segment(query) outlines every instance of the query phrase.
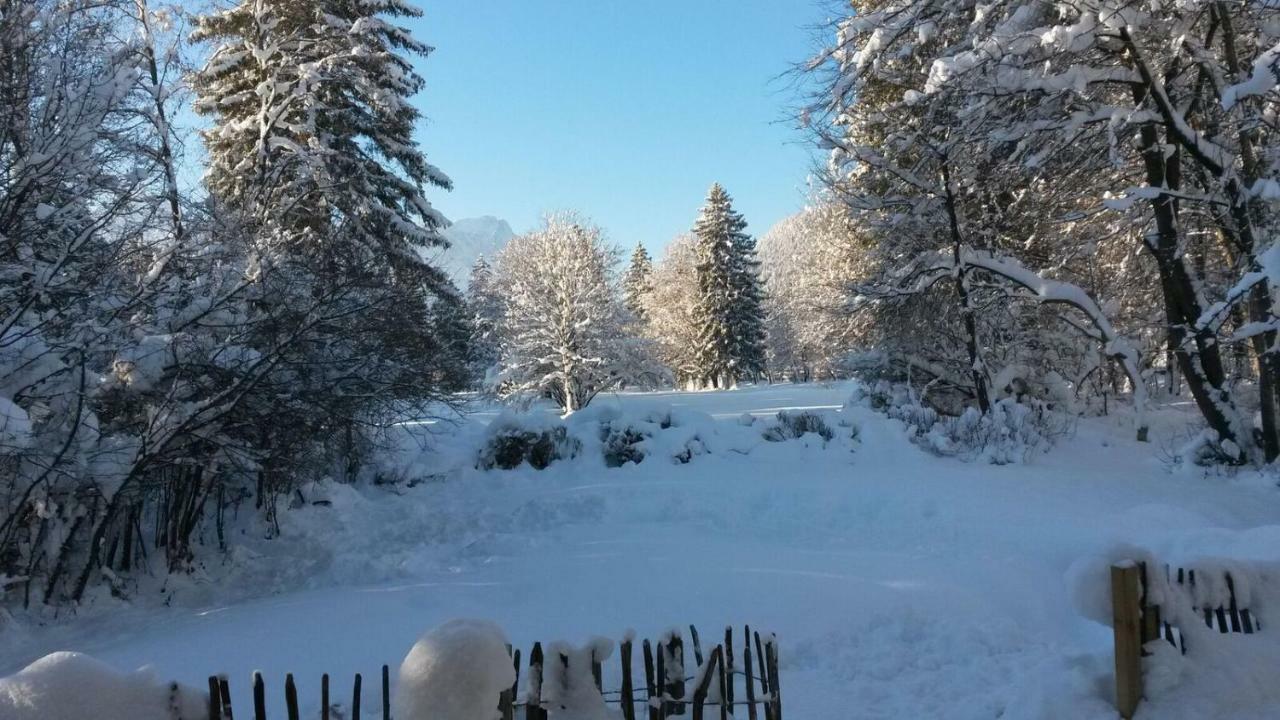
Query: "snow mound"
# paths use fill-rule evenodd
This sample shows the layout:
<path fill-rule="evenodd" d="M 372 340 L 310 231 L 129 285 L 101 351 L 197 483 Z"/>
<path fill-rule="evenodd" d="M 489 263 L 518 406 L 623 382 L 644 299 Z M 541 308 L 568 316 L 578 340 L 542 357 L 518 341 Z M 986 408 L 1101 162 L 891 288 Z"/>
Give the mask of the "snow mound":
<path fill-rule="evenodd" d="M 500 627 L 488 621 L 463 619 L 448 622 L 423 635 L 409 652 L 401 665 L 395 703 L 395 717 L 401 720 L 491 720 L 496 717 L 500 693 L 515 683 L 513 661 L 508 653 L 506 636 Z"/>
<path fill-rule="evenodd" d="M 7 720 L 82 720 L 91 717 L 95 720 L 169 720 L 176 717 L 195 719 L 206 717 L 207 700 L 204 694 L 176 683 L 160 683 L 146 669 L 125 675 L 84 654 L 73 652 L 55 652 L 37 660 L 16 674 L 0 679 L 0 718 Z"/>

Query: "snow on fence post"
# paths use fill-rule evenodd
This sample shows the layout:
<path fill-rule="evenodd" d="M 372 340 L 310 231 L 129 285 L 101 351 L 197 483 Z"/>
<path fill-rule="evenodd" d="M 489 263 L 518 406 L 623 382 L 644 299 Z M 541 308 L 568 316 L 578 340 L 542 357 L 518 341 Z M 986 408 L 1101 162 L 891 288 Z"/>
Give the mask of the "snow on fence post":
<path fill-rule="evenodd" d="M 720 720 L 729 720 L 732 701 L 729 697 L 732 687 L 732 676 L 726 673 L 726 666 L 728 662 L 728 651 L 722 646 L 718 646 L 713 653 L 716 658 L 717 674 L 719 683 L 720 703 L 719 701 Z"/>
<path fill-rule="evenodd" d="M 514 675 L 513 684 L 508 688 L 503 690 L 499 698 L 499 709 L 502 720 L 514 720 L 515 714 L 515 699 L 517 695 L 519 682 L 521 653 L 519 649 L 512 650 L 512 645 L 506 644 L 507 650 L 512 659 Z"/>
<path fill-rule="evenodd" d="M 543 712 L 541 707 L 543 668 L 544 657 L 541 642 L 535 642 L 530 654 L 529 667 L 529 686 L 526 692 L 526 705 L 525 720 L 542 720 Z"/>
<path fill-rule="evenodd" d="M 1116 699 L 1117 709 L 1123 719 L 1131 720 L 1142 697 L 1141 640 L 1141 605 L 1139 592 L 1140 578 L 1140 568 L 1134 563 L 1128 561 L 1111 565 L 1111 576 L 1115 657 Z"/>
<path fill-rule="evenodd" d="M 642 645 L 646 684 L 647 711 L 648 720 L 659 720 L 657 704 L 655 700 L 657 693 L 655 681 L 655 675 L 654 656 L 651 644 L 648 639 L 644 639 Z"/>
<path fill-rule="evenodd" d="M 635 720 L 635 712 L 633 702 L 632 665 L 632 648 L 633 642 L 629 633 L 621 644 L 620 648 L 622 679 L 620 698 L 623 720 Z"/>
<path fill-rule="evenodd" d="M 684 703 L 679 701 L 685 697 L 685 656 L 682 636 L 677 632 L 671 634 L 669 640 L 665 645 L 665 663 L 664 667 L 668 675 L 665 689 L 672 701 L 668 703 L 665 712 L 666 716 L 675 715 L 684 715 L 686 711 Z"/>
<path fill-rule="evenodd" d="M 662 720 L 668 716 L 669 708 L 666 699 L 669 695 L 667 681 L 666 659 L 668 651 L 663 641 L 659 640 L 656 649 L 656 673 L 657 689 L 661 700 L 658 704 L 659 709 L 656 716 L 657 720 Z"/>

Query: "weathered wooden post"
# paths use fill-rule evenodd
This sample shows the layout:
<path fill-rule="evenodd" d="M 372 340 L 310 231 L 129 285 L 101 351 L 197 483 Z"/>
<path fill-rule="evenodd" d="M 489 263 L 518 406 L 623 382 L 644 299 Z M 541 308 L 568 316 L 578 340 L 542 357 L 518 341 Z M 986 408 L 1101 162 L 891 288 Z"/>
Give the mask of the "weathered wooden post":
<path fill-rule="evenodd" d="M 288 720 L 300 720 L 296 687 L 292 673 L 286 675 L 285 691 L 286 703 L 286 708 Z M 384 718 L 390 719 L 389 712 L 384 712 Z"/>
<path fill-rule="evenodd" d="M 1111 566 L 1111 576 L 1115 654 L 1116 700 L 1118 713 L 1126 720 L 1131 720 L 1142 698 L 1141 637 L 1140 568 L 1134 562 L 1123 562 Z"/>
<path fill-rule="evenodd" d="M 266 720 L 265 699 L 265 689 L 263 677 L 259 672 L 254 672 L 253 677 L 253 682 L 254 714 L 255 720 Z"/>
<path fill-rule="evenodd" d="M 751 636 L 749 626 L 745 630 L 744 653 L 744 666 L 746 697 L 748 709 L 748 720 L 758 720 L 758 716 L 756 708 L 755 680 L 753 673 L 751 641 Z"/>
<path fill-rule="evenodd" d="M 360 720 L 362 688 L 362 677 L 360 673 L 356 673 L 354 679 L 353 687 L 352 710 L 351 720 Z"/>
<path fill-rule="evenodd" d="M 645 639 L 642 643 L 643 656 L 645 669 L 647 708 L 647 714 L 648 720 L 658 720 L 658 710 L 655 698 L 657 694 L 656 688 L 654 659 L 652 647 L 649 640 Z"/>
<path fill-rule="evenodd" d="M 712 651 L 712 655 L 705 669 L 694 688 L 692 716 L 693 720 L 703 720 L 706 700 L 711 683 L 715 676 L 716 667 L 719 662 L 719 648 Z"/>
<path fill-rule="evenodd" d="M 727 679 L 726 685 L 724 689 L 724 700 L 731 707 L 734 701 L 734 663 L 733 640 L 733 630 L 731 626 L 726 626 L 724 636 L 723 669 Z"/>
<path fill-rule="evenodd" d="M 620 645 L 620 653 L 622 676 L 622 681 L 620 697 L 623 720 L 635 720 L 635 712 L 633 702 L 632 663 L 632 648 L 633 642 L 629 634 Z"/>
<path fill-rule="evenodd" d="M 778 651 L 776 635 L 771 635 L 766 644 L 766 657 L 769 673 L 770 705 L 772 709 L 772 720 L 782 720 L 780 692 L 780 683 L 778 667 Z"/>
<path fill-rule="evenodd" d="M 232 688 L 227 681 L 227 675 L 223 675 L 218 678 L 218 693 L 223 699 L 223 720 L 236 720 L 236 716 L 232 715 Z"/>
<path fill-rule="evenodd" d="M 381 683 L 383 720 L 391 720 L 390 701 L 389 674 L 389 666 L 385 664 L 381 668 Z"/>
<path fill-rule="evenodd" d="M 321 720 L 330 720 L 330 703 L 329 674 L 323 673 L 321 680 L 321 698 L 322 702 L 321 713 Z"/>
<path fill-rule="evenodd" d="M 530 654 L 529 663 L 528 687 L 526 694 L 525 720 L 542 720 L 541 695 L 544 656 L 540 642 L 535 642 Z"/>
<path fill-rule="evenodd" d="M 208 704 L 208 714 L 209 720 L 221 720 L 222 716 L 221 699 L 218 683 L 218 679 L 215 675 L 208 678 L 209 693 Z"/>
<path fill-rule="evenodd" d="M 683 698 L 685 694 L 685 656 L 682 636 L 677 633 L 672 635 L 665 645 L 666 692 L 672 699 L 665 711 L 666 715 L 685 715 L 685 703 L 678 701 Z"/>

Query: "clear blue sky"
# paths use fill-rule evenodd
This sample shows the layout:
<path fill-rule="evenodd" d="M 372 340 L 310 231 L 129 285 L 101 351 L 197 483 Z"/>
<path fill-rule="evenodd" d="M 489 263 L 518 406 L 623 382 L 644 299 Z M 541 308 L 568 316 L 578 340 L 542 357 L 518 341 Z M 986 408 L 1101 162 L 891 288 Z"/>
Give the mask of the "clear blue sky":
<path fill-rule="evenodd" d="M 810 55 L 813 26 L 825 18 L 819 3 L 811 0 L 418 0 L 426 15 L 411 24 L 416 36 L 437 48 L 421 66 L 428 88 L 416 99 L 428 119 L 419 136 L 428 158 L 454 179 L 453 192 L 432 191 L 431 202 L 452 219 L 490 214 L 507 219 L 517 232 L 529 230 L 547 210 L 578 209 L 604 227 L 614 242 L 627 248 L 640 241 L 656 253 L 676 234 L 689 230 L 710 184 L 718 180 L 730 191 L 756 235 L 803 206 L 813 155 L 785 115 L 796 97 L 791 78 L 777 78 Z"/>

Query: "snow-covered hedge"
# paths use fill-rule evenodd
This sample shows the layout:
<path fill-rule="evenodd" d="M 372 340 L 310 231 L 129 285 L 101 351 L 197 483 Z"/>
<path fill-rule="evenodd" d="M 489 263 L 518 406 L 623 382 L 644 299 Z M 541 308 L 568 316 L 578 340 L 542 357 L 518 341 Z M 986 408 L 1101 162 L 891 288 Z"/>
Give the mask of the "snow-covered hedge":
<path fill-rule="evenodd" d="M 1036 451 L 1050 448 L 1056 439 L 1070 431 L 1071 417 L 1050 409 L 1046 404 L 1036 401 L 1025 403 L 1009 397 L 994 402 L 990 412 L 984 415 L 974 407 L 967 408 L 957 416 L 948 416 L 921 402 L 911 388 L 903 384 L 881 381 L 872 386 L 860 386 L 855 389 L 848 404 L 868 406 L 902 422 L 907 428 L 913 442 L 930 452 L 942 456 L 1000 464 L 1023 462 Z"/>
<path fill-rule="evenodd" d="M 702 455 L 729 452 L 747 454 L 763 442 L 797 441 L 810 436 L 826 444 L 836 438 L 856 440 L 860 431 L 855 422 L 834 412 L 806 411 L 780 411 L 773 418 L 759 419 L 746 414 L 739 422 L 719 422 L 706 414 L 668 406 L 629 407 L 625 410 L 614 404 L 600 403 L 563 419 L 544 413 L 505 413 L 495 421 L 482 441 L 475 466 L 481 469 L 511 469 L 526 463 L 539 470 L 555 462 L 581 456 L 599 458 L 609 468 L 655 460 L 683 465 Z"/>

